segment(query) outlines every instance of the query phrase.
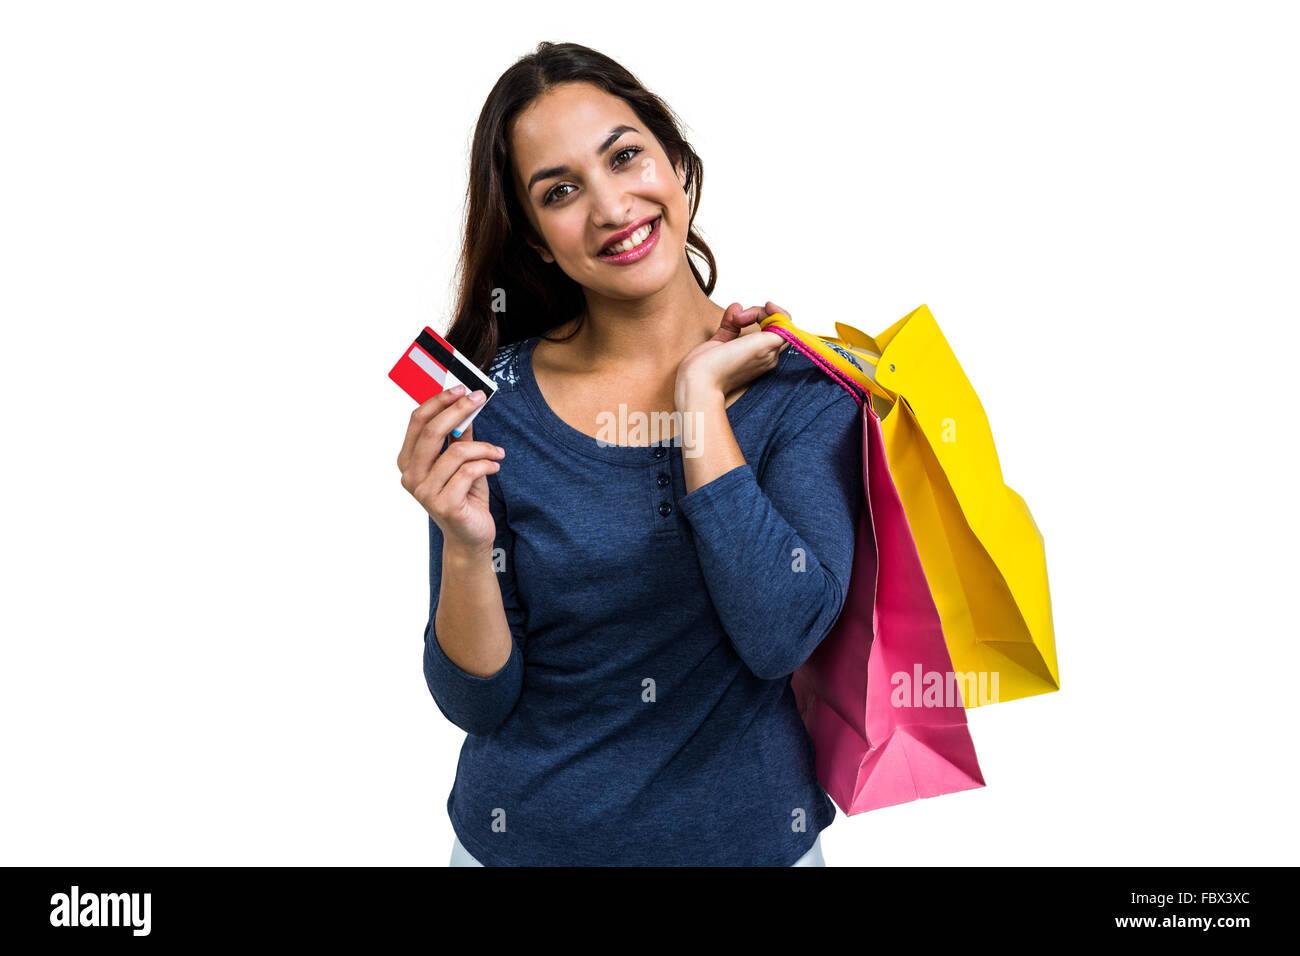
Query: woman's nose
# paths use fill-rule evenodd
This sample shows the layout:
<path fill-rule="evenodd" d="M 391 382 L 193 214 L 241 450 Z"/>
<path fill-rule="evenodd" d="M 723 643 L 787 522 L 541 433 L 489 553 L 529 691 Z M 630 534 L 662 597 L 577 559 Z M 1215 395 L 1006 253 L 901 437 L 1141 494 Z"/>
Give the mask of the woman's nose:
<path fill-rule="evenodd" d="M 594 225 L 601 229 L 618 228 L 627 224 L 631 221 L 634 209 L 633 199 L 622 186 L 610 185 L 592 189 L 592 215 Z"/>

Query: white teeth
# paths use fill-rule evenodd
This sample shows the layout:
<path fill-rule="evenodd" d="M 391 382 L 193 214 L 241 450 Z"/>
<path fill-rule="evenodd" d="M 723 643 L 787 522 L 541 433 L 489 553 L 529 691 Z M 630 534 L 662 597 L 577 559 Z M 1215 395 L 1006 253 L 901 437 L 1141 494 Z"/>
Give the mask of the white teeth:
<path fill-rule="evenodd" d="M 604 251 L 602 255 L 610 256 L 620 254 L 631 250 L 645 241 L 653 230 L 656 222 L 652 221 L 639 229 L 621 242 Z"/>

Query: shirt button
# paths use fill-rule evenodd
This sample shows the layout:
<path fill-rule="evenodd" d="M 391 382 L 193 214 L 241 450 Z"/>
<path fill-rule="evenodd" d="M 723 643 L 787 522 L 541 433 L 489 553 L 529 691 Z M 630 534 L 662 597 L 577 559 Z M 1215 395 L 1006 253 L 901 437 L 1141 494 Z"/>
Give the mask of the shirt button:
<path fill-rule="evenodd" d="M 666 487 L 670 482 L 669 476 L 665 474 L 659 474 L 657 477 L 656 482 L 659 487 Z"/>
<path fill-rule="evenodd" d="M 666 453 L 666 449 L 660 447 L 656 447 L 651 454 L 654 459 L 659 459 L 663 458 Z"/>
<path fill-rule="evenodd" d="M 672 505 L 666 501 L 660 503 L 658 510 L 661 515 L 665 517 L 672 513 Z"/>

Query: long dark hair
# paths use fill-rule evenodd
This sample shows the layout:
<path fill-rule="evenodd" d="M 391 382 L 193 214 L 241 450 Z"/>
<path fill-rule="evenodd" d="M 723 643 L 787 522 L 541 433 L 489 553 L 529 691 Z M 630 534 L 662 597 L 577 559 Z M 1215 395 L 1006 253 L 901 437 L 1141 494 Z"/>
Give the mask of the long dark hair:
<path fill-rule="evenodd" d="M 692 227 L 702 191 L 702 161 L 681 133 L 679 117 L 657 96 L 646 89 L 629 71 L 607 56 L 579 44 L 542 41 L 533 52 L 520 58 L 496 81 L 480 113 L 472 141 L 462 246 L 457 272 L 457 305 L 446 335 L 447 341 L 481 368 L 486 370 L 499 347 L 550 331 L 582 314 L 585 302 L 582 287 L 555 264 L 544 262 L 526 240 L 542 243 L 520 205 L 513 187 L 508 129 L 515 116 L 556 83 L 586 81 L 626 101 L 659 142 L 670 161 L 685 170 L 689 212 L 687 245 L 690 270 L 707 296 L 716 284 L 716 262 L 710 249 Z M 689 255 L 692 250 L 703 259 L 710 271 L 706 282 Z"/>

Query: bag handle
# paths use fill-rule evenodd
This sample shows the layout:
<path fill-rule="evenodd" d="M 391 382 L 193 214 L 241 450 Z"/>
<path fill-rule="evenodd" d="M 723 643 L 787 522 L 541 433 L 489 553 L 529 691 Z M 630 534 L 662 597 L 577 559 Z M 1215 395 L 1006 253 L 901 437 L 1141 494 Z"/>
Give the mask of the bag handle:
<path fill-rule="evenodd" d="M 842 322 L 836 322 L 835 327 L 839 337 L 838 341 L 849 347 L 866 350 L 872 356 L 868 360 L 873 365 L 877 364 L 879 356 L 883 354 L 884 349 L 880 347 L 872 336 Z"/>
<path fill-rule="evenodd" d="M 876 367 L 880 353 L 871 337 L 843 323 L 835 323 L 841 338 L 820 336 L 796 328 L 785 314 L 778 313 L 760 319 L 760 326 L 765 330 L 775 331 L 794 344 L 824 369 L 829 366 L 852 384 L 892 405 L 898 400 L 898 396 L 877 383 L 862 365 Z"/>

